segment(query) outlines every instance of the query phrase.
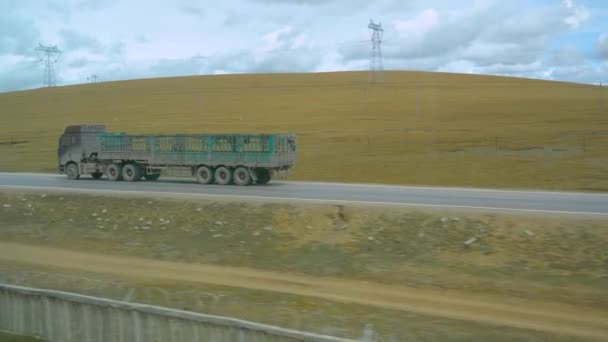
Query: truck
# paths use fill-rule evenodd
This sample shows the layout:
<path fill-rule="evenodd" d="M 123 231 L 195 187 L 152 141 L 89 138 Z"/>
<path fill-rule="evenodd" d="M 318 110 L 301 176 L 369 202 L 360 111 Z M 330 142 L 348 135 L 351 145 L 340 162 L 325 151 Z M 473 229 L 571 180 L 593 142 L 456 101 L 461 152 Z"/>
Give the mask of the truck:
<path fill-rule="evenodd" d="M 295 134 L 134 134 L 107 132 L 105 125 L 99 124 L 67 126 L 59 138 L 58 149 L 59 173 L 66 175 L 68 179 L 77 180 L 83 175 L 88 175 L 97 180 L 105 176 L 109 181 L 127 181 L 132 182 L 141 180 L 156 181 L 162 174 L 181 177 L 194 177 L 200 184 L 238 185 L 267 184 L 274 176 L 288 174 L 295 163 L 296 155 L 296 143 Z"/>

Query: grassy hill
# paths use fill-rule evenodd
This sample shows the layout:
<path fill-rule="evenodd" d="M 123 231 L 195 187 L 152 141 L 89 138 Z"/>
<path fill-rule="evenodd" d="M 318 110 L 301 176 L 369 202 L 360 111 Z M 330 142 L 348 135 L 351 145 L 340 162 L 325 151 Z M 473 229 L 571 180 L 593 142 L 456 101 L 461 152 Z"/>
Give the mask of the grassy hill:
<path fill-rule="evenodd" d="M 292 179 L 307 180 L 555 189 L 608 190 L 608 89 L 590 85 L 490 76 L 396 71 L 385 73 L 385 84 L 368 85 L 368 73 L 358 72 L 304 74 L 270 74 L 202 76 L 122 81 L 50 88 L 0 94 L 0 171 L 56 171 L 56 140 L 66 125 L 80 123 L 105 123 L 110 130 L 138 133 L 298 132 L 299 155 Z"/>

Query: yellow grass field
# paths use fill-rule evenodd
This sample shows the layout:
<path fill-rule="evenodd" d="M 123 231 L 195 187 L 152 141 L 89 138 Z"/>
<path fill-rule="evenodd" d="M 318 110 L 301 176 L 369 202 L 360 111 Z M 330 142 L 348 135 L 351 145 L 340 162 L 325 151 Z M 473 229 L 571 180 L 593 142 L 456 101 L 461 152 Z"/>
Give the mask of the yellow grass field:
<path fill-rule="evenodd" d="M 111 131 L 141 133 L 294 132 L 298 134 L 298 160 L 291 179 L 379 183 L 582 190 L 608 190 L 608 88 L 589 85 L 491 76 L 396 71 L 385 73 L 385 83 L 370 86 L 366 72 L 200 76 L 123 81 L 60 87 L 0 94 L 0 171 L 56 171 L 56 140 L 66 125 L 82 123 L 105 123 Z"/>

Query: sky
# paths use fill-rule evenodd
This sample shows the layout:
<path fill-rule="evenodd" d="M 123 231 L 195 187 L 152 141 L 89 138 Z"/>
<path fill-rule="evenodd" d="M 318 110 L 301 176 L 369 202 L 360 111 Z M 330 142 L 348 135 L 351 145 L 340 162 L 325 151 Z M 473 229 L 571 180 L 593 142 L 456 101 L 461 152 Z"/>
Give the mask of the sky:
<path fill-rule="evenodd" d="M 40 52 L 36 51 L 37 44 L 56 45 L 62 51 L 55 64 L 58 85 L 86 83 L 91 75 L 98 75 L 98 82 L 139 78 L 233 73 L 316 72 L 369 69 L 371 48 L 370 35 L 367 26 L 371 18 L 384 28 L 382 47 L 384 68 L 388 70 L 418 70 L 501 75 L 589 83 L 608 82 L 608 1 L 602 0 L 461 0 L 457 1 L 377 0 L 239 0 L 210 1 L 178 0 L 172 1 L 150 0 L 0 0 L 0 92 L 37 88 L 43 85 L 43 65 Z"/>

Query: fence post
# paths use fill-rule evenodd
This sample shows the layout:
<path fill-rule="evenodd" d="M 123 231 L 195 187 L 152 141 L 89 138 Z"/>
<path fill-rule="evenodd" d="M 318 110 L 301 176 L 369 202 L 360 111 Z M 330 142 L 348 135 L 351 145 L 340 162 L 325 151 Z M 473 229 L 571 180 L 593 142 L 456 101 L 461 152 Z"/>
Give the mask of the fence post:
<path fill-rule="evenodd" d="M 587 136 L 585 135 L 583 135 L 582 143 L 583 153 L 586 154 L 587 150 Z"/>
<path fill-rule="evenodd" d="M 373 342 L 375 341 L 374 337 L 374 333 L 372 324 L 366 324 L 364 328 L 363 335 L 361 341 L 364 342 Z"/>

